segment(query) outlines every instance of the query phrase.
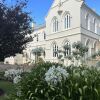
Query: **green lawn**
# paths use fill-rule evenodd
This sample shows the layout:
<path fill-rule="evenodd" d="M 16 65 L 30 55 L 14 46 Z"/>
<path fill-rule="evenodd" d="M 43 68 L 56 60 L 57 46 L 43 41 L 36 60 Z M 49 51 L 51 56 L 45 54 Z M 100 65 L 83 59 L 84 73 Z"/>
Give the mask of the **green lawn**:
<path fill-rule="evenodd" d="M 14 93 L 15 93 L 15 91 L 13 83 L 6 81 L 1 81 L 0 79 L 0 88 L 4 90 L 7 95 Z M 0 100 L 5 100 L 4 97 L 0 97 Z"/>

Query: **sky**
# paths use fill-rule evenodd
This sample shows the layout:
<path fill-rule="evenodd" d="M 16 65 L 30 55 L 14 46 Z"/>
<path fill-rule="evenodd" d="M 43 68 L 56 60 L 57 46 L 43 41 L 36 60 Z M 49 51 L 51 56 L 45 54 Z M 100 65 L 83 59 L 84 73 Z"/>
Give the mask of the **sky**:
<path fill-rule="evenodd" d="M 51 5 L 53 1 L 54 0 L 29 0 L 28 4 L 27 11 L 31 12 L 31 15 L 34 20 L 36 23 L 37 24 L 43 24 L 45 21 L 45 16 L 46 16 Z M 93 9 L 100 15 L 100 0 L 85 0 L 86 4 Z M 9 4 L 11 1 L 12 0 L 8 0 Z"/>

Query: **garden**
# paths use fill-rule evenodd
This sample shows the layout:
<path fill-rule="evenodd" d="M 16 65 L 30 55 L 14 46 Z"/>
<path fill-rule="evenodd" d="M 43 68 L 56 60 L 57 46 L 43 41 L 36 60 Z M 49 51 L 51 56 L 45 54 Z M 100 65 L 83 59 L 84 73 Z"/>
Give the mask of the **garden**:
<path fill-rule="evenodd" d="M 78 67 L 73 65 L 66 67 L 60 64 L 56 63 L 53 63 L 48 62 L 44 63 L 36 64 L 36 65 L 31 71 L 31 72 L 24 74 L 21 79 L 19 78 L 17 78 L 17 80 L 14 84 L 16 87 L 16 94 L 12 94 L 7 100 L 44 100 L 100 100 L 100 68 L 98 67 L 92 67 L 84 66 L 82 65 Z"/>
<path fill-rule="evenodd" d="M 41 52 L 42 49 L 40 49 L 39 48 L 38 53 L 35 49 L 33 53 L 37 54 L 36 60 L 37 58 L 37 60 L 35 64 L 32 63 L 34 67 L 29 71 L 25 72 L 24 73 L 23 69 L 10 69 L 0 73 L 0 90 L 2 93 L 0 97 L 1 100 L 100 100 L 100 62 L 99 62 L 94 66 L 90 66 L 86 64 L 85 54 L 88 52 L 88 48 L 84 46 L 79 42 L 73 44 L 74 52 L 64 58 L 67 58 L 63 60 L 64 57 L 63 56 L 65 53 L 65 51 L 63 51 L 59 50 L 58 53 L 60 53 L 58 57 L 59 62 L 58 63 L 44 62 L 43 60 L 39 60 Z M 64 60 L 70 60 L 72 63 L 70 65 L 66 65 L 64 64 Z M 96 58 L 96 57 L 100 56 L 100 50 L 99 52 L 93 55 L 92 54 L 92 59 Z M 70 49 L 68 45 L 67 45 L 63 47 L 66 49 Z M 79 65 L 78 62 L 81 61 L 81 62 Z"/>
<path fill-rule="evenodd" d="M 58 48 L 59 50 L 58 46 L 54 51 L 53 49 L 53 56 L 57 57 L 58 63 L 46 62 L 41 58 L 41 54 L 45 59 L 46 54 L 45 49 L 40 47 L 35 48 L 31 51 L 35 57 L 35 61 L 32 61 L 32 69 L 27 71 L 24 70 L 20 68 L 16 69 L 14 68 L 8 69 L 5 71 L 1 71 L 0 74 L 0 100 L 100 100 L 100 61 L 93 65 L 89 63 L 87 64 L 88 59 L 92 60 L 99 57 L 99 61 L 100 59 L 100 51 L 94 53 L 91 57 L 87 58 L 88 54 L 88 47 L 84 46 L 81 42 L 76 42 L 71 45 L 68 43 L 63 46 L 59 51 Z M 26 49 L 28 42 L 31 42 L 36 35 L 32 36 L 30 34 L 34 32 L 33 26 L 32 28 L 30 24 L 34 21 L 31 17 L 29 12 L 26 11 L 28 0 L 19 0 L 15 0 L 15 4 L 10 6 L 10 5 L 5 2 L 7 0 L 3 0 L 0 4 L 0 34 L 1 32 L 0 39 L 0 61 L 4 61 L 5 56 L 6 57 L 15 56 L 16 54 L 21 53 Z M 28 55 L 26 54 L 22 56 L 24 56 L 28 57 Z"/>
<path fill-rule="evenodd" d="M 0 80 L 0 100 L 4 100 L 8 97 L 6 96 L 14 93 L 15 93 L 14 85 L 10 82 L 9 81 L 5 81 L 1 80 L 3 81 Z"/>

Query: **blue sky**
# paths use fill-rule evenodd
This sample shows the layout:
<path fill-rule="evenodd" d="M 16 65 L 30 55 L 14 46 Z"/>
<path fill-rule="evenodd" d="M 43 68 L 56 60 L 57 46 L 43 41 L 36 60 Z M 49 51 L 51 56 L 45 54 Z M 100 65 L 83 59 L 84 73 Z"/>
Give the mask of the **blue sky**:
<path fill-rule="evenodd" d="M 28 6 L 27 10 L 31 12 L 31 15 L 37 24 L 41 24 L 45 22 L 45 20 L 44 20 L 47 13 L 53 1 L 54 0 L 29 0 Z M 93 9 L 100 15 L 100 0 L 85 0 L 87 5 L 91 7 Z M 9 2 L 12 0 L 8 0 Z"/>
<path fill-rule="evenodd" d="M 54 0 L 30 0 L 28 5 L 29 9 L 28 7 L 29 11 L 33 12 L 32 13 L 32 16 L 37 24 L 41 24 L 44 23 L 45 20 L 44 19 L 53 1 Z M 85 0 L 87 5 L 91 7 L 93 9 L 98 13 L 100 14 L 100 0 Z"/>

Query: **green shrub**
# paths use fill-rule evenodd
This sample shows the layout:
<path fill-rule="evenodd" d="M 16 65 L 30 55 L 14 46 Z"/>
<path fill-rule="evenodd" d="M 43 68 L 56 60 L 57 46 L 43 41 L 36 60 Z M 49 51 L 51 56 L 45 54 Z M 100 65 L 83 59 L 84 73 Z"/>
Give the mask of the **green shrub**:
<path fill-rule="evenodd" d="M 69 74 L 66 80 L 61 80 L 63 81 L 59 82 L 55 85 L 48 84 L 48 83 L 45 79 L 45 74 L 54 64 L 57 69 L 57 66 L 59 66 L 59 64 L 45 63 L 41 63 L 43 64 L 37 64 L 35 68 L 32 71 L 32 72 L 23 77 L 22 80 L 19 85 L 19 90 L 21 93 L 19 97 L 17 95 L 18 100 L 100 100 L 100 70 L 99 68 L 95 68 L 91 67 L 92 68 L 84 67 L 77 67 L 73 66 L 65 67 L 62 66 L 62 68 L 66 69 L 67 73 Z"/>
<path fill-rule="evenodd" d="M 0 80 L 7 80 L 4 76 L 5 72 L 0 72 Z"/>

